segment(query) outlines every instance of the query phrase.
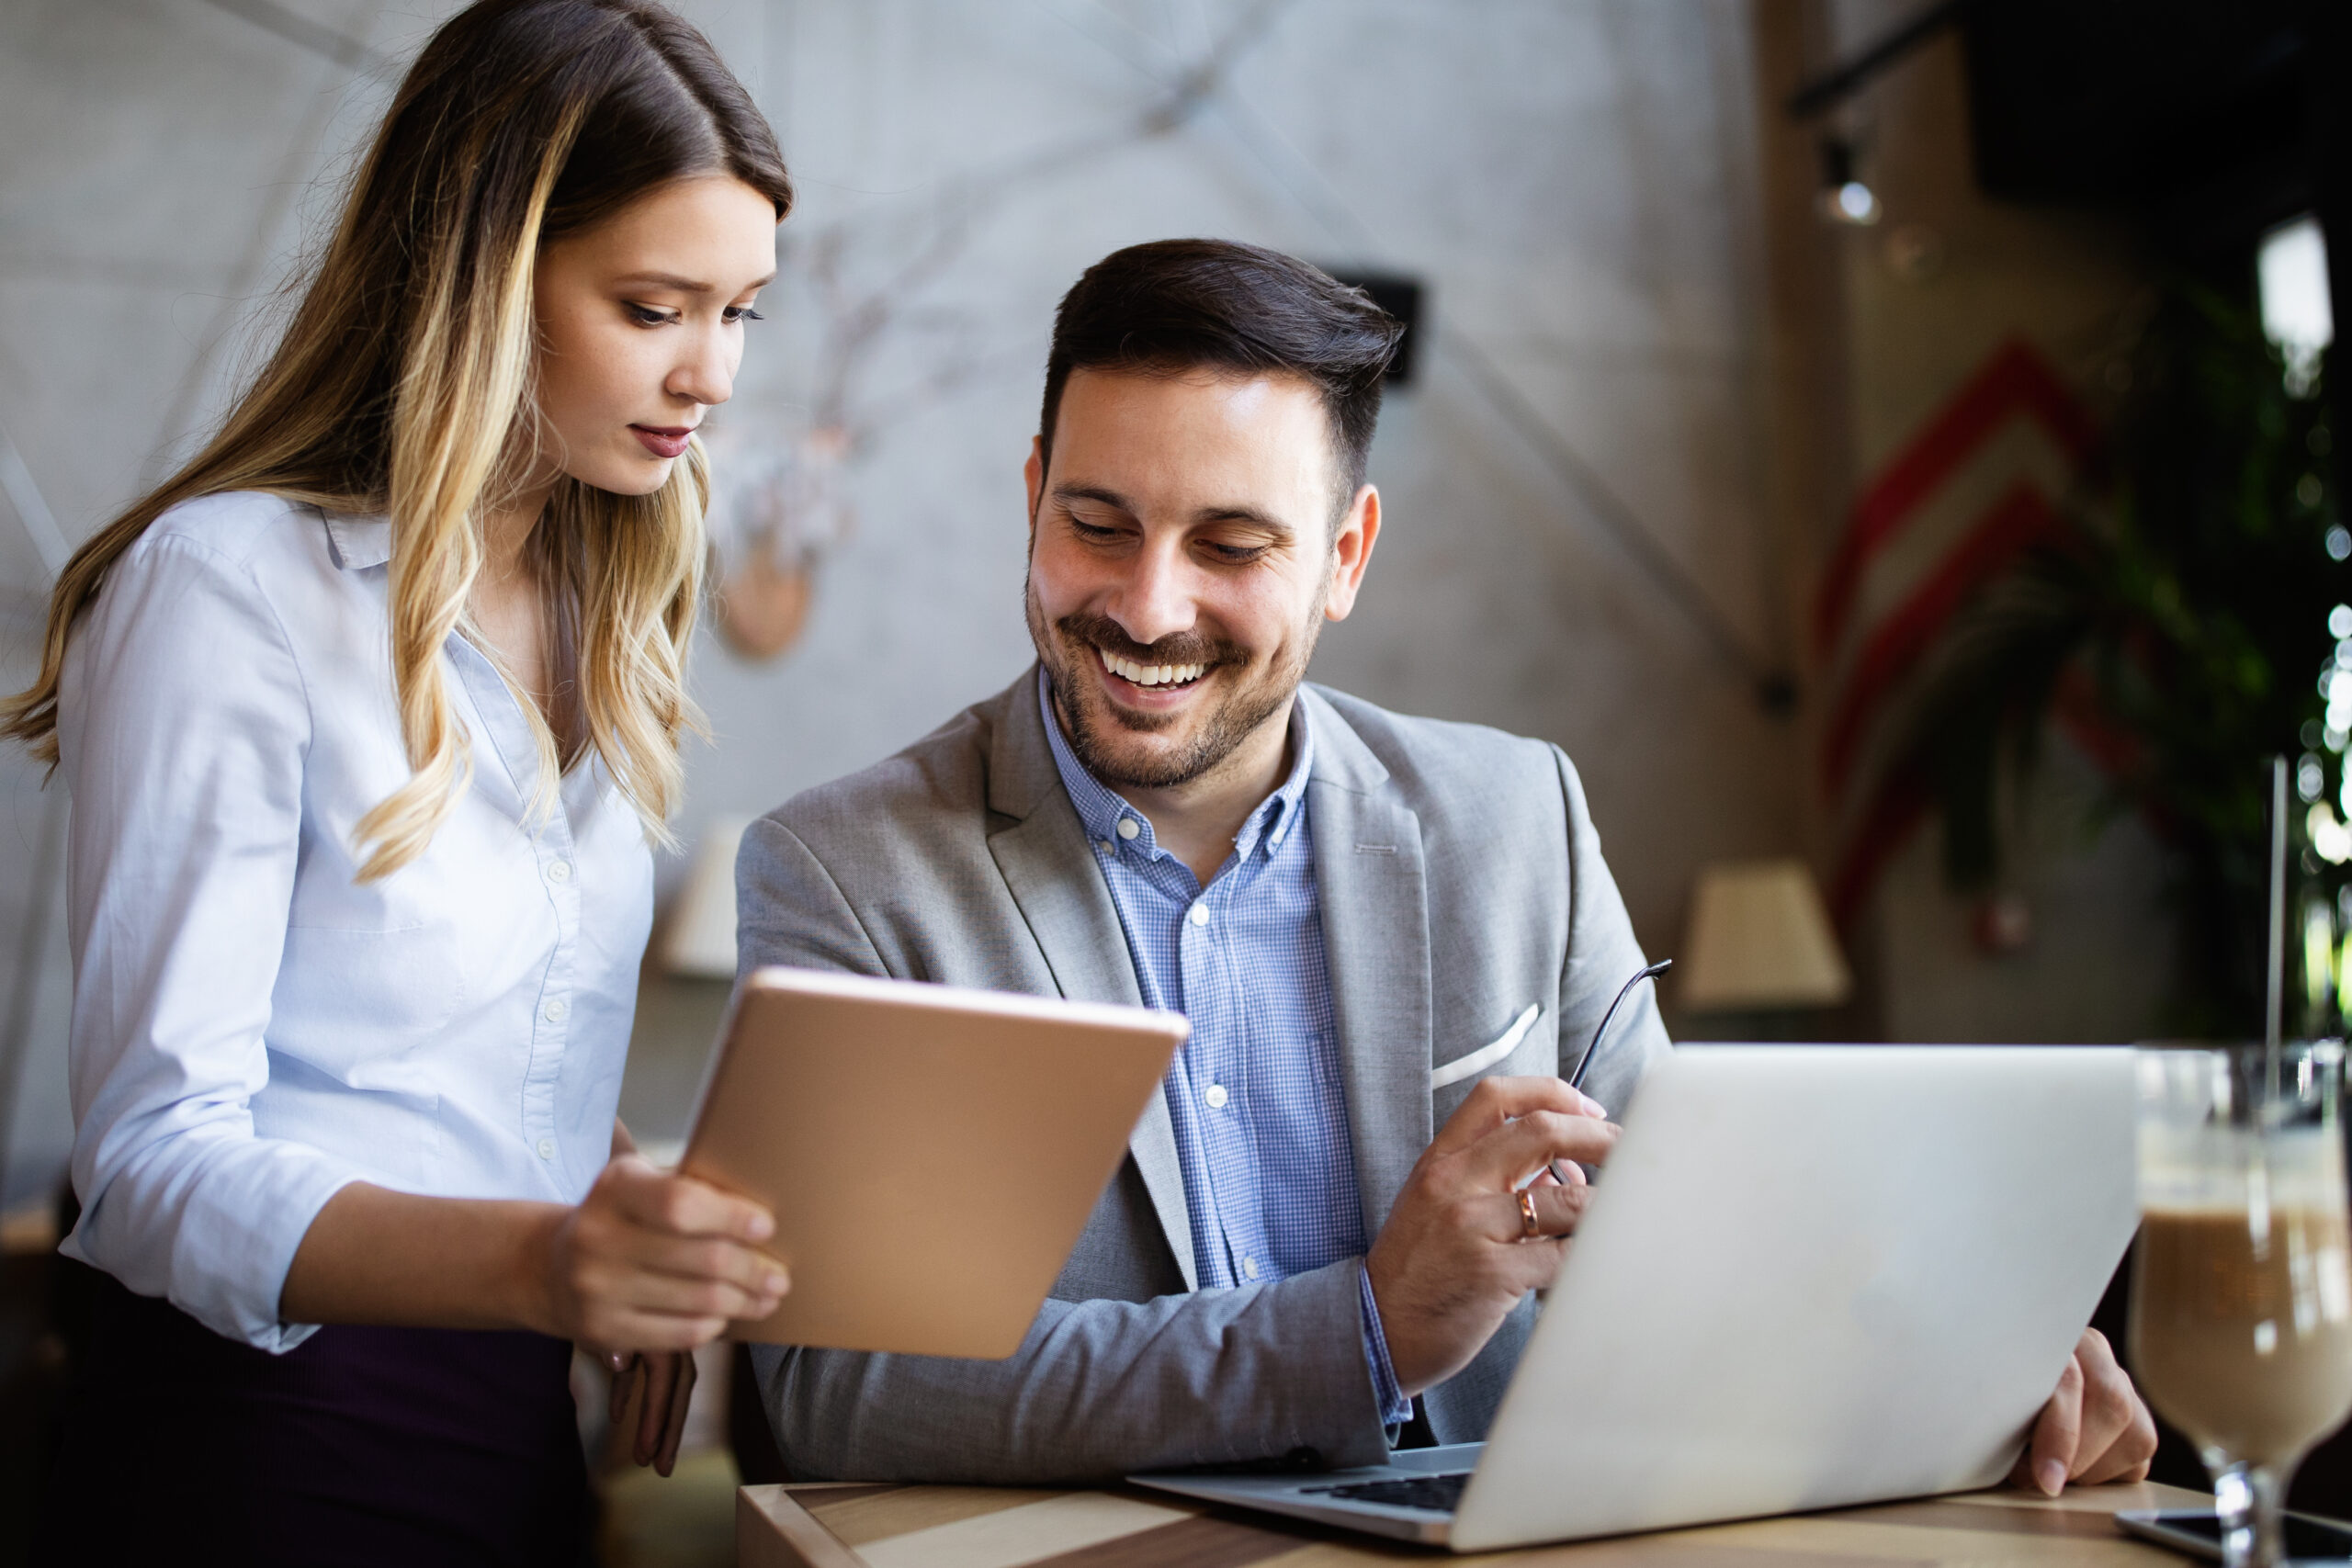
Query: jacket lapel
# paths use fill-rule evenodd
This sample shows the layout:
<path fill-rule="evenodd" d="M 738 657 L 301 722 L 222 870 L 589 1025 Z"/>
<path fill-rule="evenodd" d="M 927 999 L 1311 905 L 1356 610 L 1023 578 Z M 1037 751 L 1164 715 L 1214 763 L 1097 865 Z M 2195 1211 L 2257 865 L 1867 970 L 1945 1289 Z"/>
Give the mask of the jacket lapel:
<path fill-rule="evenodd" d="M 1036 701 L 1036 674 L 1034 669 L 1012 689 L 991 748 L 989 790 L 990 810 L 1012 821 L 989 835 L 990 852 L 1064 998 L 1140 1006 L 1142 998 L 1115 905 L 1056 769 Z M 1188 1290 L 1198 1289 L 1188 1205 L 1164 1090 L 1150 1097 L 1129 1146 Z"/>
<path fill-rule="evenodd" d="M 1357 1176 L 1367 1235 L 1377 1235 L 1432 1130 L 1429 1078 L 1432 1058 L 1430 952 L 1423 853 L 1418 818 L 1401 800 L 1384 766 L 1316 690 L 1302 686 L 1299 700 L 1309 705 L 1316 748 L 1309 811 L 1317 892 Z"/>

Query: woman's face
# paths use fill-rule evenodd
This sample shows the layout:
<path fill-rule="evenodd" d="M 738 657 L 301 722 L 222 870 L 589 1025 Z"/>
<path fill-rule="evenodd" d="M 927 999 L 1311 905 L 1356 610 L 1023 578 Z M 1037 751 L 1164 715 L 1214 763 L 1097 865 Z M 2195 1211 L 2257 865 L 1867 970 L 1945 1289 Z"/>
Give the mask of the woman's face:
<path fill-rule="evenodd" d="M 601 223 L 543 246 L 535 266 L 535 308 L 539 337 L 537 403 L 554 448 L 543 456 L 548 465 L 592 487 L 616 493 L 644 495 L 662 487 L 707 410 L 729 398 L 755 295 L 774 276 L 776 217 L 769 199 L 730 175 L 683 178 L 652 190 Z"/>

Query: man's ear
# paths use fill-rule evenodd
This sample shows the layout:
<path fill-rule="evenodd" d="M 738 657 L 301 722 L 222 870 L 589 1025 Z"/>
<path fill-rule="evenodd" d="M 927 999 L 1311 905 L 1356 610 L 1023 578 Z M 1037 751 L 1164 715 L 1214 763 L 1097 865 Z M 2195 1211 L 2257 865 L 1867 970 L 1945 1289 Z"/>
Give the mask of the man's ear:
<path fill-rule="evenodd" d="M 1351 613 L 1381 528 L 1381 503 L 1376 487 L 1367 483 L 1359 488 L 1340 525 L 1332 544 L 1329 581 L 1323 614 L 1332 622 L 1343 621 Z"/>
<path fill-rule="evenodd" d="M 1045 460 L 1041 436 L 1033 436 L 1032 446 L 1023 467 L 1026 490 L 1030 535 L 1033 545 L 1045 477 Z"/>

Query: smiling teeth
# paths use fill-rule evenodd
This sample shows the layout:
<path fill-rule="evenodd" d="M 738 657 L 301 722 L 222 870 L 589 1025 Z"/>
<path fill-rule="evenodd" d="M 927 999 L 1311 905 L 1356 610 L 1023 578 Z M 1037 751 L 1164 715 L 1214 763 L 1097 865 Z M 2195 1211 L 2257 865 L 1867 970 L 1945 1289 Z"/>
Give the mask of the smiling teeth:
<path fill-rule="evenodd" d="M 1135 684 L 1147 687 L 1186 683 L 1200 677 L 1208 666 L 1202 664 L 1163 665 L 1146 665 L 1128 660 L 1098 649 L 1103 663 L 1108 670 Z"/>

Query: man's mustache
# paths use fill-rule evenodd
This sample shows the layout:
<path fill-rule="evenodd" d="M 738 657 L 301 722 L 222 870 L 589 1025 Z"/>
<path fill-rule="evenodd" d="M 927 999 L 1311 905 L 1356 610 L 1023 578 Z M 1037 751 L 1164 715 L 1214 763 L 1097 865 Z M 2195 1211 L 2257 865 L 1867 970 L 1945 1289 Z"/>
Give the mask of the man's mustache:
<path fill-rule="evenodd" d="M 1191 664 L 1212 665 L 1246 662 L 1248 655 L 1238 645 L 1193 630 L 1172 634 L 1147 645 L 1133 640 L 1109 617 L 1081 611 L 1061 618 L 1056 627 L 1065 637 L 1136 664 Z"/>

